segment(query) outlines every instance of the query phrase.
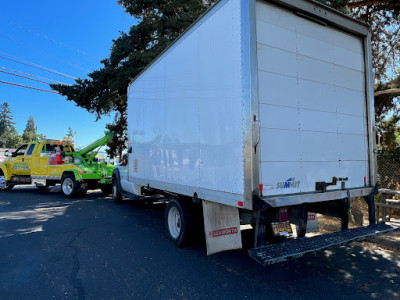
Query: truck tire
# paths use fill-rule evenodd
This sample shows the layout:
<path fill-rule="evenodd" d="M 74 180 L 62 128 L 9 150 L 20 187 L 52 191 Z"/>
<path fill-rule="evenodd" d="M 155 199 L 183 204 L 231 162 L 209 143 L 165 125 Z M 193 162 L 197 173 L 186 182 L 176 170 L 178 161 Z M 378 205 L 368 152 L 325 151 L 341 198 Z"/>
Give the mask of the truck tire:
<path fill-rule="evenodd" d="M 3 174 L 1 172 L 0 177 L 0 191 L 7 191 L 11 190 L 14 186 L 15 185 L 10 184 L 5 181 L 5 178 Z"/>
<path fill-rule="evenodd" d="M 184 200 L 180 199 L 174 199 L 170 200 L 166 208 L 165 215 L 165 222 L 167 233 L 170 238 L 176 246 L 181 247 L 187 246 L 191 240 L 192 237 L 193 221 L 190 208 L 188 204 Z"/>
<path fill-rule="evenodd" d="M 122 200 L 122 196 L 119 190 L 117 180 L 115 179 L 113 179 L 112 184 L 112 197 L 114 202 L 116 203 L 120 203 Z"/>
<path fill-rule="evenodd" d="M 71 198 L 77 196 L 78 192 L 78 188 L 77 183 L 73 175 L 69 174 L 63 176 L 61 184 L 61 188 L 62 192 L 66 198 Z"/>

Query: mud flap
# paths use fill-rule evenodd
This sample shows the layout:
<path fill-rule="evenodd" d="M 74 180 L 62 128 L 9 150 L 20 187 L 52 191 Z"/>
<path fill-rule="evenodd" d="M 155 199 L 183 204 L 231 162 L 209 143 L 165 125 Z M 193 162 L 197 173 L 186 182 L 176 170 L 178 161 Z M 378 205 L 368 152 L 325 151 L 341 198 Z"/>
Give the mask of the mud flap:
<path fill-rule="evenodd" d="M 312 212 L 308 212 L 308 218 L 306 232 L 307 233 L 315 232 L 319 232 L 319 226 L 318 221 L 317 214 Z M 299 227 L 300 226 L 296 225 L 296 233 L 299 231 Z"/>
<path fill-rule="evenodd" d="M 207 249 L 207 255 L 209 255 L 227 250 L 240 249 L 242 248 L 242 244 L 240 226 L 239 209 L 235 207 L 225 205 L 204 200 L 203 203 L 204 225 Z"/>

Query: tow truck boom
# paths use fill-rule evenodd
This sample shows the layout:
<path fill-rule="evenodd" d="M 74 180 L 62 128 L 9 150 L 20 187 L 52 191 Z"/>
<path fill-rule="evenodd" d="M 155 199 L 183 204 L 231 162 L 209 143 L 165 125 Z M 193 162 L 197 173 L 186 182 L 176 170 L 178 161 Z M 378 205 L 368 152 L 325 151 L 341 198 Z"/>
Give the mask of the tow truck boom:
<path fill-rule="evenodd" d="M 110 141 L 114 134 L 113 132 L 106 132 L 105 135 L 92 143 L 80 150 L 75 152 L 69 152 L 65 154 L 68 155 L 75 157 L 73 158 L 79 158 L 81 159 L 83 164 L 87 165 L 91 164 L 96 155 L 97 155 L 98 151 L 94 151 L 96 149 L 101 147 L 105 145 Z M 91 155 L 90 153 L 93 151 Z"/>

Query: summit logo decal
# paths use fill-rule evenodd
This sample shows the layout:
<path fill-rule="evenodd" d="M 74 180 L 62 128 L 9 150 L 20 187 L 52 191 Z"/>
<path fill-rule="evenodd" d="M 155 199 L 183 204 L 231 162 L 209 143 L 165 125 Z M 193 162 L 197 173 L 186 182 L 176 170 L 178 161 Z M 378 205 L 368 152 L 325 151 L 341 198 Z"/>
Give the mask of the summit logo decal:
<path fill-rule="evenodd" d="M 300 184 L 300 181 L 296 181 L 295 178 L 296 177 L 293 177 L 283 182 L 278 182 L 276 186 L 277 189 L 285 189 L 294 188 L 298 188 Z"/>

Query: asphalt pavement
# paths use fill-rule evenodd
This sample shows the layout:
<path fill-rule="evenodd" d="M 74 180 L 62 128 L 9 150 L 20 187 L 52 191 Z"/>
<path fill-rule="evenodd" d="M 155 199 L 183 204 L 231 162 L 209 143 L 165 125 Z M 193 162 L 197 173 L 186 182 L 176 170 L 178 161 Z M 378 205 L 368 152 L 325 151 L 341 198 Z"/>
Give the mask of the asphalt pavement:
<path fill-rule="evenodd" d="M 326 251 L 266 267 L 259 265 L 249 257 L 246 250 L 228 251 L 207 257 L 205 246 L 201 244 L 183 249 L 177 248 L 168 240 L 164 226 L 164 204 L 149 204 L 127 201 L 121 204 L 115 204 L 110 197 L 104 197 L 100 191 L 94 191 L 81 198 L 65 199 L 56 187 L 48 191 L 41 191 L 33 187 L 17 187 L 10 191 L 0 193 L 0 299 L 339 299 L 400 299 L 400 258 L 388 252 L 364 248 L 361 243 Z"/>

